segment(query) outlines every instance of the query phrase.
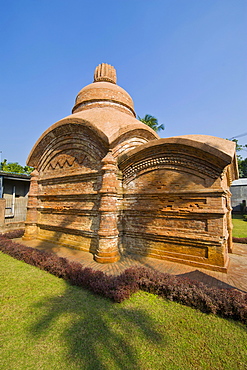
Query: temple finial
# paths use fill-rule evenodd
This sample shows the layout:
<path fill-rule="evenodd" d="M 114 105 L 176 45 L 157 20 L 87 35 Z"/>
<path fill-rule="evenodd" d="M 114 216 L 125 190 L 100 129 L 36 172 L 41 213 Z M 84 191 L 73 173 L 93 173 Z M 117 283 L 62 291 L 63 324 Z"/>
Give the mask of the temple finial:
<path fill-rule="evenodd" d="M 117 79 L 116 76 L 116 71 L 114 67 L 108 64 L 104 63 L 102 63 L 96 67 L 94 74 L 94 82 L 104 81 L 109 82 L 116 84 Z"/>

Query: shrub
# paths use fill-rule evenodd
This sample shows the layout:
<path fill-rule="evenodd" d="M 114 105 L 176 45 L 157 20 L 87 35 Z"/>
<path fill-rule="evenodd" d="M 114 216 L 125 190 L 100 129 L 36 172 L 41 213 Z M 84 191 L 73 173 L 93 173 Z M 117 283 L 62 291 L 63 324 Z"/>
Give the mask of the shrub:
<path fill-rule="evenodd" d="M 247 244 L 247 237 L 243 238 L 241 238 L 233 237 L 232 240 L 233 238 L 233 242 Z"/>
<path fill-rule="evenodd" d="M 5 234 L 0 233 L 0 236 L 4 236 L 6 238 L 10 239 L 19 238 L 23 236 L 24 234 L 24 229 L 18 229 L 20 230 L 15 230 L 4 233 Z"/>
<path fill-rule="evenodd" d="M 158 272 L 144 267 L 134 267 L 127 269 L 121 274 L 117 276 L 106 275 L 105 273 L 85 267 L 77 262 L 71 262 L 66 259 L 46 251 L 42 251 L 28 247 L 10 240 L 10 232 L 6 235 L 0 234 L 0 250 L 5 253 L 17 259 L 49 272 L 58 277 L 66 280 L 72 284 L 91 290 L 94 294 L 99 294 L 116 302 L 121 302 L 125 299 L 129 298 L 135 291 L 141 290 L 156 294 L 166 299 L 179 302 L 183 304 L 200 310 L 203 312 L 216 314 L 223 317 L 241 321 L 247 325 L 247 295 L 233 289 L 220 289 L 207 286 L 200 282 L 193 281 L 189 279 Z"/>

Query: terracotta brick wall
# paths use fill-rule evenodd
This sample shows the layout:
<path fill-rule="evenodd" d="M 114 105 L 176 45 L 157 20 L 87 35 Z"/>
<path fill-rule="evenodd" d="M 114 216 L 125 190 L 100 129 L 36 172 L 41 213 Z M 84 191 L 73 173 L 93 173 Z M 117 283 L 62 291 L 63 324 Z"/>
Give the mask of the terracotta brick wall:
<path fill-rule="evenodd" d="M 227 215 L 230 210 L 227 206 L 229 195 L 226 187 L 227 173 L 224 169 L 225 165 L 220 159 L 194 148 L 187 148 L 177 145 L 175 151 L 173 146 L 162 148 L 157 140 L 156 145 L 152 145 L 152 150 L 148 147 L 142 151 L 137 150 L 126 159 L 120 160 L 120 167 L 123 173 L 123 199 L 121 215 L 122 229 L 122 247 L 124 251 L 162 259 L 168 259 L 184 263 L 201 265 L 208 268 L 224 270 L 227 264 L 227 254 L 229 234 L 229 226 L 227 222 Z"/>

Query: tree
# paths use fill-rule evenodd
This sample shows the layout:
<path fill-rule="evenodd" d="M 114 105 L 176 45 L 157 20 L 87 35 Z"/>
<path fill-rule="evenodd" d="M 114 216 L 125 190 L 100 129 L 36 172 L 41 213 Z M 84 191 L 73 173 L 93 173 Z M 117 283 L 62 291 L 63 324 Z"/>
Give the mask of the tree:
<path fill-rule="evenodd" d="M 238 158 L 239 175 L 240 178 L 247 178 L 247 158 L 243 159 Z"/>
<path fill-rule="evenodd" d="M 146 114 L 144 118 L 142 118 L 138 116 L 138 119 L 145 124 L 150 127 L 156 132 L 161 131 L 159 130 L 164 130 L 164 126 L 165 125 L 161 124 L 159 126 L 157 118 L 148 114 Z"/>
<path fill-rule="evenodd" d="M 247 177 L 247 158 L 243 159 L 241 155 L 238 154 L 237 156 L 239 172 L 239 176 L 240 178 L 244 178 Z M 247 149 L 247 144 L 243 145 L 239 144 L 237 139 L 230 140 L 236 143 L 236 152 L 240 152 L 241 150 L 245 150 L 246 147 Z"/>
<path fill-rule="evenodd" d="M 33 170 L 33 168 L 29 166 L 22 166 L 17 162 L 12 163 L 8 163 L 6 159 L 4 159 L 3 162 L 0 163 L 0 170 L 5 172 L 23 174 L 30 174 Z"/>
<path fill-rule="evenodd" d="M 232 139 L 231 141 L 235 142 L 236 144 L 236 151 L 238 152 L 242 150 L 246 150 L 244 149 L 247 148 L 247 144 L 243 145 L 239 144 L 237 139 Z"/>

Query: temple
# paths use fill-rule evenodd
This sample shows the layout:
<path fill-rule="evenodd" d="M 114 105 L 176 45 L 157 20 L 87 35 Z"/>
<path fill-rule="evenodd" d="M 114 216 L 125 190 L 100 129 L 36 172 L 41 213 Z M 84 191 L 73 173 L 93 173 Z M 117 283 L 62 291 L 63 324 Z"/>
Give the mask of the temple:
<path fill-rule="evenodd" d="M 231 182 L 237 178 L 238 174 L 234 142 L 206 135 L 193 135 L 173 137 L 162 139 L 149 127 L 136 119 L 132 98 L 125 90 L 116 84 L 116 72 L 114 67 L 103 63 L 96 68 L 94 75 L 94 82 L 83 88 L 77 95 L 72 114 L 54 124 L 44 132 L 34 146 L 26 163 L 35 168 L 32 174 L 24 239 L 38 239 L 93 253 L 95 260 L 101 263 L 112 263 L 118 261 L 121 255 L 134 254 L 173 261 L 224 272 L 227 270 L 228 254 L 232 247 L 230 190 Z"/>

